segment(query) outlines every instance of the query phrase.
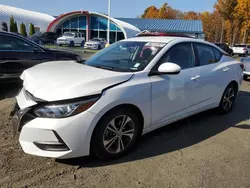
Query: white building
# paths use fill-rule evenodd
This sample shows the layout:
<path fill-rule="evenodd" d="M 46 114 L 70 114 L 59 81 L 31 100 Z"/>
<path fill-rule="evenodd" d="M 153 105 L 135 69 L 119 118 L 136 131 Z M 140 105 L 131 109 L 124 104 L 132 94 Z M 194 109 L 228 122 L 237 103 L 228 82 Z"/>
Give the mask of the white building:
<path fill-rule="evenodd" d="M 3 21 L 4 22 L 8 25 L 8 30 L 10 26 L 10 17 L 13 16 L 15 21 L 16 21 L 18 26 L 18 31 L 20 28 L 20 24 L 23 23 L 26 25 L 26 30 L 28 34 L 29 30 L 29 25 L 30 23 L 34 24 L 36 32 L 37 31 L 46 31 L 47 27 L 55 18 L 52 16 L 45 14 L 27 10 L 22 9 L 9 6 L 1 5 L 0 3 L 0 25 Z"/>

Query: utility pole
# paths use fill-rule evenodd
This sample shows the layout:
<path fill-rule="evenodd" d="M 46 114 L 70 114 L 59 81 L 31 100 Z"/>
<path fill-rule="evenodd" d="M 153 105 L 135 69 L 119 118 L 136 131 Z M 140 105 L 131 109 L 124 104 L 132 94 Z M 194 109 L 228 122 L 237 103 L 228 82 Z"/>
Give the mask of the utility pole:
<path fill-rule="evenodd" d="M 107 45 L 111 44 L 110 43 L 110 15 L 111 9 L 110 11 L 111 7 L 111 0 L 108 0 L 108 20 L 107 35 Z"/>

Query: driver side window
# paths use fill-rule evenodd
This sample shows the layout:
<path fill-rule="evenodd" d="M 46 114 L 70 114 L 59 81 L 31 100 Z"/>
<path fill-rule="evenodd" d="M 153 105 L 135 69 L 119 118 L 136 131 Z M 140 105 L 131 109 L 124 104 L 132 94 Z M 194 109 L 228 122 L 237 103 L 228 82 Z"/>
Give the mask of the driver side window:
<path fill-rule="evenodd" d="M 165 55 L 161 58 L 160 63 L 159 65 L 163 63 L 169 62 L 174 63 L 180 66 L 182 70 L 183 69 L 186 69 L 194 67 L 195 63 L 193 52 L 192 48 L 191 43 L 179 43 L 181 44 L 177 44 L 168 50 Z"/>
<path fill-rule="evenodd" d="M 15 37 L 3 36 L 2 36 L 1 35 L 0 40 L 3 45 L 1 45 L 1 47 L 3 50 L 20 51 L 32 51 L 34 50 L 34 46 L 22 40 Z M 2 38 L 2 41 L 1 39 Z"/>

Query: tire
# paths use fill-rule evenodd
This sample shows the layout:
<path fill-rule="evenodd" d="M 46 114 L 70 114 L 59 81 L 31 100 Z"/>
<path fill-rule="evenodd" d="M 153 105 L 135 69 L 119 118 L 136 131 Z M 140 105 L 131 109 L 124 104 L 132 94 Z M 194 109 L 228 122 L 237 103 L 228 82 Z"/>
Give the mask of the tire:
<path fill-rule="evenodd" d="M 102 49 L 101 48 L 101 45 L 98 45 L 98 50 Z"/>
<path fill-rule="evenodd" d="M 69 46 L 70 47 L 74 47 L 74 41 L 70 41 Z"/>
<path fill-rule="evenodd" d="M 81 47 L 84 47 L 85 41 L 82 41 L 81 43 Z"/>
<path fill-rule="evenodd" d="M 223 94 L 221 99 L 220 104 L 218 108 L 219 113 L 223 114 L 227 114 L 228 113 L 232 110 L 237 94 L 237 90 L 236 86 L 232 83 L 228 85 Z M 228 101 L 229 99 L 230 101 L 230 102 Z M 227 97 L 227 102 L 226 100 Z"/>
<path fill-rule="evenodd" d="M 248 80 L 248 76 L 244 75 L 243 78 L 246 82 Z"/>
<path fill-rule="evenodd" d="M 136 145 L 138 141 L 141 134 L 141 123 L 139 118 L 136 113 L 128 109 L 123 109 L 119 108 L 111 111 L 103 117 L 97 125 L 92 136 L 91 145 L 91 153 L 95 154 L 99 159 L 104 160 L 110 160 L 119 158 L 125 155 L 131 151 Z M 126 132 L 127 134 L 120 132 L 119 128 L 121 128 L 120 122 L 121 124 L 126 116 L 123 132 Z M 114 122 L 115 127 L 111 125 L 111 122 Z M 116 128 L 119 131 L 115 133 L 115 129 Z M 106 140 L 106 145 L 105 143 Z M 120 149 L 119 147 L 120 144 Z"/>

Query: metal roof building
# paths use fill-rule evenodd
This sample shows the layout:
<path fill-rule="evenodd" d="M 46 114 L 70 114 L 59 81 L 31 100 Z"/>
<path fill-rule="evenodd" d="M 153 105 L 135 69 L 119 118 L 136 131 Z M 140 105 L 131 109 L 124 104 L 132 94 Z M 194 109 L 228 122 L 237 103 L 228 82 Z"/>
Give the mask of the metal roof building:
<path fill-rule="evenodd" d="M 187 34 L 201 38 L 204 33 L 203 30 L 202 20 L 181 20 L 161 19 L 150 19 L 130 18 L 117 18 L 117 19 L 128 23 L 135 26 L 136 27 L 141 30 L 141 31 L 146 30 L 153 32 L 161 32 L 178 33 Z"/>
<path fill-rule="evenodd" d="M 36 12 L 18 8 L 12 7 L 10 6 L 0 5 L 0 25 L 2 21 L 3 22 L 4 22 L 8 25 L 8 29 L 10 26 L 9 21 L 10 23 L 10 17 L 13 16 L 15 21 L 16 21 L 18 26 L 18 31 L 20 28 L 20 24 L 23 23 L 25 24 L 27 33 L 29 32 L 29 25 L 30 23 L 34 24 L 36 30 L 39 31 L 46 31 L 48 24 L 54 20 L 54 17 L 51 16 L 46 14 Z"/>

